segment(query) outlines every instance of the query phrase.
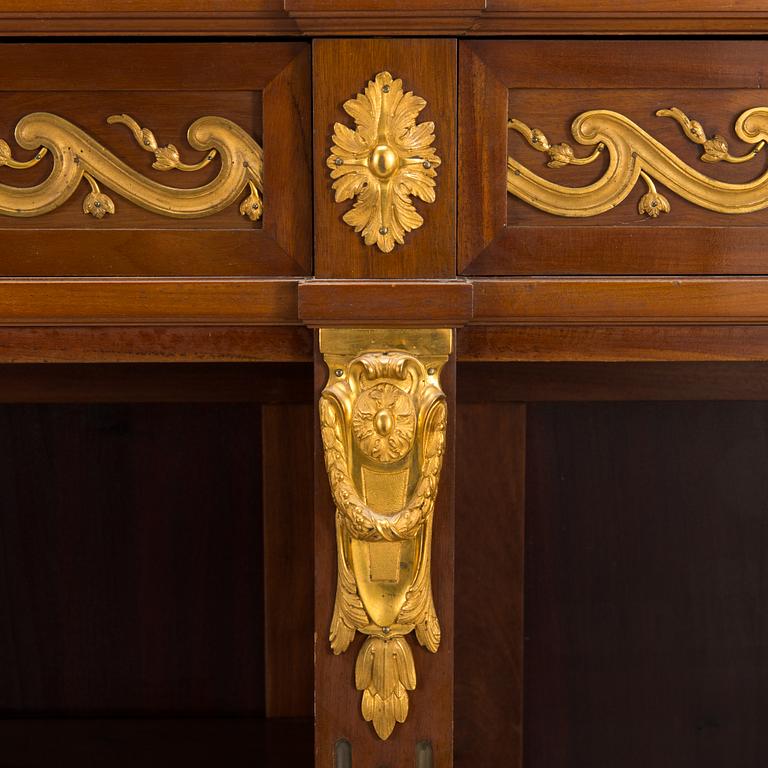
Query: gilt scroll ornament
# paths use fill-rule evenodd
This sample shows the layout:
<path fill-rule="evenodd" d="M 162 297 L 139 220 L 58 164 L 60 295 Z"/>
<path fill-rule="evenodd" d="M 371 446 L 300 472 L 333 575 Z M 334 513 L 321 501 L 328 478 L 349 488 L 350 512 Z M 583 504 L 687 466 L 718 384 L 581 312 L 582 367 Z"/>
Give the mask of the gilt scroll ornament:
<path fill-rule="evenodd" d="M 436 169 L 442 162 L 431 145 L 435 139 L 433 122 L 416 123 L 416 118 L 426 105 L 426 100 L 410 92 L 404 93 L 401 79 L 393 79 L 389 72 L 381 72 L 368 84 L 363 93 L 344 103 L 343 108 L 355 120 L 355 131 L 339 122 L 334 125 L 333 145 L 326 164 L 331 170 L 336 203 L 357 197 L 352 208 L 344 214 L 343 220 L 361 234 L 366 245 L 376 244 L 381 251 L 390 252 L 396 243 L 403 244 L 405 233 L 420 227 L 424 222 L 411 201 L 412 195 L 428 203 L 434 202 Z"/>
<path fill-rule="evenodd" d="M 579 157 L 568 143 L 551 144 L 543 133 L 517 119 L 509 120 L 508 127 L 521 134 L 533 148 L 547 155 L 547 165 L 551 168 L 589 164 L 605 153 L 609 155 L 607 169 L 597 181 L 584 187 L 571 187 L 552 182 L 538 175 L 510 156 L 507 162 L 507 191 L 534 207 L 555 215 L 567 217 L 588 217 L 601 214 L 620 204 L 630 193 L 640 178 L 645 183 L 646 191 L 638 201 L 638 212 L 654 218 L 671 210 L 669 199 L 657 190 L 654 180 L 694 204 L 718 213 L 735 214 L 750 213 L 768 208 L 768 170 L 752 181 L 745 183 L 728 183 L 714 179 L 693 168 L 624 115 L 608 110 L 592 110 L 579 115 L 572 123 L 572 133 L 578 143 L 595 149 L 585 157 Z M 732 155 L 726 140 L 719 134 L 708 139 L 700 122 L 690 118 L 677 107 L 657 111 L 656 116 L 669 117 L 678 122 L 687 138 L 703 148 L 701 160 L 708 163 L 742 163 L 751 160 L 764 148 L 768 139 L 768 107 L 756 107 L 743 112 L 735 122 L 735 132 L 740 139 L 754 147 L 744 155 Z"/>
<path fill-rule="evenodd" d="M 329 371 L 329 379 L 318 404 L 325 461 L 336 509 L 337 587 L 329 639 L 334 655 L 346 651 L 358 631 L 366 636 L 355 664 L 355 685 L 362 693 L 362 714 L 383 741 L 390 736 L 396 723 L 406 721 L 409 705 L 408 692 L 416 688 L 416 669 L 407 636 L 414 630 L 419 644 L 434 653 L 440 644 L 440 627 L 431 593 L 431 544 L 434 509 L 445 445 L 447 415 L 446 400 L 438 379 L 452 349 L 450 330 L 368 331 L 345 329 L 322 329 L 319 341 Z"/>
<path fill-rule="evenodd" d="M 45 214 L 61 206 L 73 195 L 84 178 L 91 189 L 83 201 L 83 212 L 99 219 L 116 212 L 116 204 L 100 187 L 100 182 L 126 199 L 151 212 L 171 218 L 198 218 L 212 215 L 234 203 L 247 189 L 248 195 L 240 204 L 240 213 L 256 222 L 262 215 L 261 201 L 263 153 L 258 143 L 238 125 L 222 117 L 206 116 L 193 121 L 187 132 L 188 141 L 194 149 L 207 152 L 206 157 L 197 164 L 184 164 L 175 145 L 160 146 L 151 130 L 142 127 L 127 114 L 109 116 L 107 123 L 127 125 L 141 147 L 155 156 L 153 167 L 158 170 L 195 171 L 220 157 L 220 171 L 213 180 L 197 188 L 177 188 L 161 184 L 140 174 L 71 122 L 54 114 L 39 112 L 22 117 L 15 128 L 15 139 L 23 149 L 38 150 L 31 160 L 24 162 L 14 160 L 8 143 L 0 139 L 0 165 L 15 169 L 26 168 L 40 162 L 49 152 L 53 159 L 51 174 L 39 184 L 31 187 L 15 187 L 0 183 L 0 214 L 15 217 L 30 217 Z"/>

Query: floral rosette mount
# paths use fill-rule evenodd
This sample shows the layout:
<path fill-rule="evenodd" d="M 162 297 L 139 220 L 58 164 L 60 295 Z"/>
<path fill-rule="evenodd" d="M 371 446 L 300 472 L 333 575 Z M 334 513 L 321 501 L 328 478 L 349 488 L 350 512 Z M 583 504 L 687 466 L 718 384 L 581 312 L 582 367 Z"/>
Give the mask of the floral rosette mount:
<path fill-rule="evenodd" d="M 437 169 L 441 161 L 432 145 L 435 139 L 433 122 L 416 123 L 416 119 L 427 103 L 423 98 L 403 90 L 402 80 L 393 78 L 389 72 L 384 71 L 376 75 L 362 93 L 344 103 L 343 108 L 355 121 L 355 130 L 341 123 L 335 123 L 331 153 L 327 160 L 331 173 L 336 203 L 355 198 L 352 208 L 343 215 L 343 220 L 361 235 L 366 245 L 375 245 L 384 253 L 392 251 L 396 244 L 404 244 L 405 234 L 421 226 L 424 220 L 411 201 L 412 195 L 427 203 L 434 203 Z"/>

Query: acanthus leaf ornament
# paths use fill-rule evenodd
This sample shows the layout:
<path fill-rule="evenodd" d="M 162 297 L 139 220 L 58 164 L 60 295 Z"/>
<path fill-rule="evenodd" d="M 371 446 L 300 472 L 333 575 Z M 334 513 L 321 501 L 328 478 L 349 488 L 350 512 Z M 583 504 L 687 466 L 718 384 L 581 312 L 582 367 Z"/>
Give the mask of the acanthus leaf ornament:
<path fill-rule="evenodd" d="M 689 165 L 626 116 L 609 110 L 592 110 L 578 115 L 572 124 L 572 134 L 579 144 L 596 147 L 588 157 L 578 158 L 569 144 L 551 145 L 540 130 L 530 128 L 519 119 L 509 119 L 508 127 L 520 133 L 532 147 L 548 155 L 548 167 L 559 168 L 572 164 L 591 163 L 606 151 L 608 155 L 608 165 L 603 175 L 594 183 L 581 187 L 572 187 L 552 182 L 531 171 L 512 156 L 507 159 L 507 191 L 527 203 L 550 214 L 567 217 L 591 217 L 612 209 L 626 199 L 641 177 L 648 189 L 638 202 L 638 212 L 654 218 L 671 210 L 669 200 L 655 188 L 657 182 L 694 204 L 712 211 L 729 214 L 745 214 L 768 208 L 768 170 L 747 183 L 729 183 L 710 178 Z M 768 107 L 756 107 L 743 112 L 735 122 L 735 131 L 740 140 L 755 146 L 743 156 L 731 156 L 726 140 L 718 134 L 708 139 L 700 122 L 691 119 L 679 108 L 657 110 L 656 115 L 675 119 L 689 139 L 703 147 L 702 161 L 710 163 L 718 162 L 741 163 L 752 160 L 768 143 Z"/>
<path fill-rule="evenodd" d="M 435 139 L 433 122 L 416 123 L 416 118 L 426 105 L 426 101 L 412 92 L 404 92 L 402 82 L 385 71 L 376 75 L 362 93 L 344 103 L 343 108 L 355 120 L 355 131 L 340 123 L 334 125 L 333 145 L 326 163 L 331 170 L 336 203 L 356 198 L 352 208 L 343 215 L 343 220 L 361 234 L 366 245 L 377 245 L 382 252 L 390 252 L 396 244 L 404 244 L 404 234 L 423 225 L 423 219 L 410 200 L 412 195 L 428 203 L 434 202 L 436 170 L 441 161 L 432 145 Z"/>
<path fill-rule="evenodd" d="M 241 203 L 240 212 L 254 222 L 261 217 L 262 205 L 259 193 L 262 189 L 263 150 L 247 132 L 226 118 L 211 116 L 200 117 L 190 125 L 187 134 L 190 145 L 195 149 L 208 152 L 200 163 L 188 164 L 181 161 L 179 150 L 172 144 L 160 148 L 153 133 L 126 114 L 109 116 L 107 122 L 127 125 L 141 147 L 155 155 L 153 167 L 158 170 L 196 171 L 218 157 L 222 158 L 219 173 L 213 180 L 198 188 L 177 188 L 161 184 L 140 174 L 71 122 L 52 113 L 38 112 L 24 116 L 15 128 L 15 139 L 22 148 L 38 150 L 33 159 L 23 162 L 14 160 L 8 143 L 0 139 L 0 165 L 18 169 L 30 167 L 50 154 L 54 160 L 51 174 L 36 186 L 17 188 L 0 183 L 0 216 L 29 217 L 45 214 L 64 204 L 75 192 L 84 178 L 92 188 L 83 201 L 83 212 L 99 219 L 115 213 L 116 205 L 110 196 L 100 190 L 99 181 L 120 196 L 153 213 L 174 218 L 201 218 L 218 212 L 232 204 L 248 189 L 250 195 Z"/>
<path fill-rule="evenodd" d="M 361 711 L 381 739 L 388 739 L 397 723 L 405 722 L 409 705 L 408 693 L 417 687 L 416 667 L 406 635 L 415 632 L 418 642 L 430 652 L 438 651 L 441 633 L 431 590 L 431 549 L 433 514 L 445 446 L 447 407 L 438 379 L 451 351 L 451 331 L 321 329 L 320 346 L 331 375 L 319 401 L 321 431 L 326 467 L 336 509 L 337 587 L 329 638 L 334 655 L 346 651 L 358 631 L 366 636 L 355 663 L 355 686 L 362 692 Z M 403 349 L 402 338 L 409 341 L 407 350 Z"/>

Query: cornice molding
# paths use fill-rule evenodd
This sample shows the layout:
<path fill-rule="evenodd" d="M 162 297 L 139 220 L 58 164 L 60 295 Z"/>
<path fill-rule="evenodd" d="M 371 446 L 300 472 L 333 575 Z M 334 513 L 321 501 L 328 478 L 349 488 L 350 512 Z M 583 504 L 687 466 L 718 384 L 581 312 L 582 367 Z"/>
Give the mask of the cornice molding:
<path fill-rule="evenodd" d="M 379 0 L 226 0 L 216 6 L 215 13 L 204 0 L 103 0 L 96 12 L 64 0 L 41 0 L 31 12 L 29 0 L 0 0 L 0 36 L 60 37 L 65 36 L 264 36 L 439 36 L 480 37 L 508 35 L 524 36 L 635 35 L 736 35 L 768 33 L 768 11 L 759 0 L 740 0 L 725 9 L 713 0 L 685 0 L 672 12 L 659 0 L 648 0 L 641 9 L 621 10 L 629 5 L 603 0 L 588 2 L 565 0 L 412 0 L 396 3 Z"/>

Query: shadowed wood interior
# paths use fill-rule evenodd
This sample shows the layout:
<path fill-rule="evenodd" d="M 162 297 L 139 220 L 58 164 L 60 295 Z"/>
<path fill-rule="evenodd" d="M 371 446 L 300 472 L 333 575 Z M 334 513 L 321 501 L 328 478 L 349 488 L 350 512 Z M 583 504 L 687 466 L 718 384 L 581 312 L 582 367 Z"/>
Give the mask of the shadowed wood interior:
<path fill-rule="evenodd" d="M 525 765 L 538 768 L 586 768 L 600 764 L 633 768 L 667 764 L 688 768 L 759 765 L 768 747 L 762 715 L 768 702 L 768 625 L 763 618 L 768 575 L 766 566 L 768 487 L 765 470 L 768 459 L 768 405 L 764 402 L 557 403 L 529 405 L 527 435 L 525 598 Z"/>

